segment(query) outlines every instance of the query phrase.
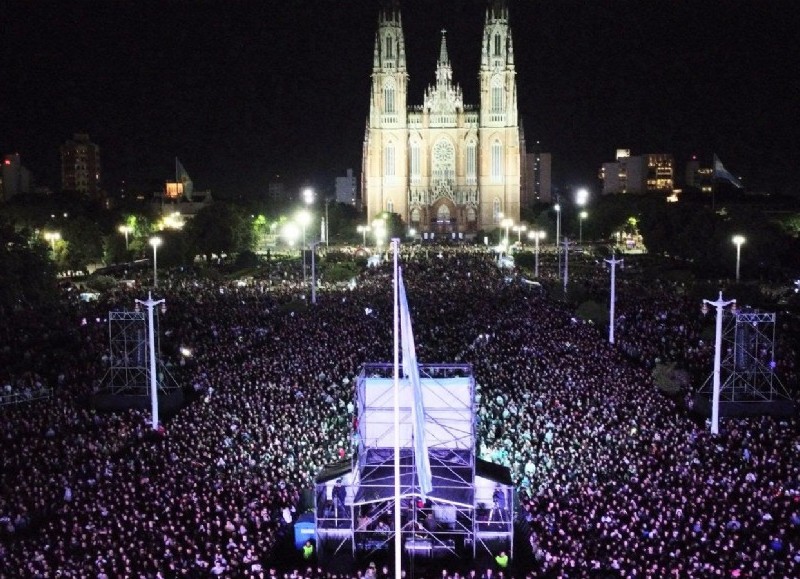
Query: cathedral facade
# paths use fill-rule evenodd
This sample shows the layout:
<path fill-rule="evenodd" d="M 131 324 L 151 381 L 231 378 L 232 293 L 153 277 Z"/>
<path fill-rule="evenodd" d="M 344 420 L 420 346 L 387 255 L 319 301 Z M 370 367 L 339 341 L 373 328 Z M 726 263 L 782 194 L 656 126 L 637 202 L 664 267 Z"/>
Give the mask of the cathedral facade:
<path fill-rule="evenodd" d="M 450 236 L 456 232 L 468 237 L 479 231 L 497 228 L 505 217 L 520 221 L 520 161 L 525 152 L 518 117 L 513 44 L 505 1 L 494 0 L 487 10 L 482 35 L 479 77 L 480 102 L 477 106 L 463 103 L 462 89 L 453 79 L 444 30 L 435 73 L 435 82 L 425 90 L 422 105 L 409 105 L 405 44 L 399 4 L 395 1 L 380 11 L 374 50 L 369 114 L 363 147 L 362 194 L 370 220 L 383 212 L 397 213 L 407 225 L 418 231 Z"/>

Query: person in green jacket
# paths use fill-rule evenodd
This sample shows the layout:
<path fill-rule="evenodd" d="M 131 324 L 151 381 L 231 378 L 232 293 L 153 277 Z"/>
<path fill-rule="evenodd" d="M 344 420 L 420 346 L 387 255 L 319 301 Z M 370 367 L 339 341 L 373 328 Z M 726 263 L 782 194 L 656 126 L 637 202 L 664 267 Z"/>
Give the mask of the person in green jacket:
<path fill-rule="evenodd" d="M 302 549 L 303 553 L 303 557 L 305 561 L 310 561 L 313 557 L 314 552 L 314 548 L 313 544 L 311 540 L 307 540 L 305 544 Z"/>
<path fill-rule="evenodd" d="M 495 560 L 498 566 L 501 571 L 505 570 L 508 566 L 509 558 L 505 551 L 501 551 L 500 554 L 495 557 Z"/>

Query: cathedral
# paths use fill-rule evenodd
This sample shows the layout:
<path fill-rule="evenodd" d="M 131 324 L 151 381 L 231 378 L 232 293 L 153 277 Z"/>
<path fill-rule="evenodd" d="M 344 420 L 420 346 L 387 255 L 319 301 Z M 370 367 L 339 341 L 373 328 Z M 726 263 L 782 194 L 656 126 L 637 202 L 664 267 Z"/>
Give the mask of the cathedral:
<path fill-rule="evenodd" d="M 443 30 L 434 81 L 424 92 L 422 105 L 409 104 L 405 43 L 399 1 L 385 4 L 380 12 L 374 48 L 369 115 L 363 144 L 362 195 L 370 220 L 382 212 L 396 212 L 407 225 L 422 233 L 470 238 L 478 231 L 496 229 L 505 217 L 519 222 L 520 207 L 521 160 L 525 152 L 518 117 L 513 45 L 506 1 L 493 0 L 487 8 L 480 47 L 481 53 L 479 76 L 480 101 L 478 105 L 464 104 L 461 86 L 453 81 L 445 34 Z"/>

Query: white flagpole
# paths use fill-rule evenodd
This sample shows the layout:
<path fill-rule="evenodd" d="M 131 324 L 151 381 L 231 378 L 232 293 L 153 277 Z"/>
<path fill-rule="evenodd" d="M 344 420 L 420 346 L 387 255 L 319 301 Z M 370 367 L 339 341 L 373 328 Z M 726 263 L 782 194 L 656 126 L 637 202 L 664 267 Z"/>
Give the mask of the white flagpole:
<path fill-rule="evenodd" d="M 401 562 L 402 548 L 401 513 L 400 486 L 401 486 L 400 467 L 400 421 L 399 398 L 400 379 L 399 342 L 399 290 L 398 267 L 399 239 L 395 238 L 392 242 L 394 255 L 394 340 L 394 385 L 394 517 L 395 539 L 395 579 L 400 579 L 402 568 Z"/>

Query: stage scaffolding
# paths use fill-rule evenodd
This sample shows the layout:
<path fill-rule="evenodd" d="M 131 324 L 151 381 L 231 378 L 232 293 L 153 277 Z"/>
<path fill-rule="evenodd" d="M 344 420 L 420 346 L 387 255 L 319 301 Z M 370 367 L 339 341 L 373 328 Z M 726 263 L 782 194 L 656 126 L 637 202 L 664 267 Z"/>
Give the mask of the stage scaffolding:
<path fill-rule="evenodd" d="M 143 311 L 110 311 L 108 316 L 109 338 L 109 368 L 103 379 L 99 395 L 104 396 L 145 398 L 144 403 L 149 403 L 150 377 L 147 319 L 147 313 Z M 160 396 L 172 396 L 179 387 L 161 360 L 159 334 L 159 316 L 154 312 L 156 362 L 157 366 L 157 383 Z"/>
<path fill-rule="evenodd" d="M 419 365 L 425 410 L 425 428 L 434 489 L 424 498 L 421 493 L 413 455 L 411 409 L 411 385 L 401 379 L 400 394 L 400 449 L 403 552 L 405 556 L 474 558 L 482 552 L 494 556 L 502 550 L 513 556 L 513 506 L 515 499 L 509 469 L 476 458 L 474 390 L 474 379 L 469 364 Z M 317 550 L 322 556 L 333 556 L 344 551 L 351 556 L 370 555 L 378 551 L 392 552 L 394 541 L 394 382 L 392 364 L 366 364 L 356 382 L 353 459 L 325 468 L 317 477 L 315 499 Z"/>
<path fill-rule="evenodd" d="M 792 403 L 790 395 L 776 374 L 775 347 L 775 334 L 776 314 L 761 312 L 746 307 L 734 312 L 726 312 L 724 320 L 722 343 L 720 410 L 723 415 L 742 414 L 758 414 L 760 409 L 765 413 L 780 412 L 779 407 L 790 407 Z M 699 391 L 699 398 L 706 400 L 711 398 L 713 387 L 713 372 Z"/>

